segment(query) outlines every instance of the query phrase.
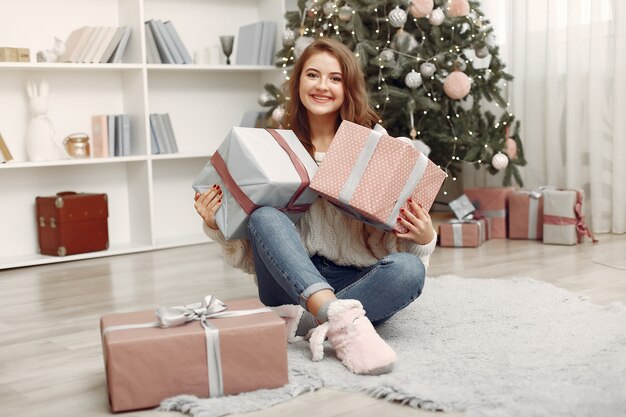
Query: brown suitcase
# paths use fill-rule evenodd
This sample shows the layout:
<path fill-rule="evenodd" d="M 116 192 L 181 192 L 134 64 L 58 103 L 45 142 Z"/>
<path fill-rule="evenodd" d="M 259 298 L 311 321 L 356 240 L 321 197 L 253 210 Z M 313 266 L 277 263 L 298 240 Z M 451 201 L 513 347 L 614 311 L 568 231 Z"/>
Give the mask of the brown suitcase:
<path fill-rule="evenodd" d="M 38 228 L 38 237 L 40 252 L 47 255 L 62 256 L 108 249 L 108 207 L 106 194 L 63 192 L 55 196 L 43 197 L 36 197 L 36 208 Z"/>

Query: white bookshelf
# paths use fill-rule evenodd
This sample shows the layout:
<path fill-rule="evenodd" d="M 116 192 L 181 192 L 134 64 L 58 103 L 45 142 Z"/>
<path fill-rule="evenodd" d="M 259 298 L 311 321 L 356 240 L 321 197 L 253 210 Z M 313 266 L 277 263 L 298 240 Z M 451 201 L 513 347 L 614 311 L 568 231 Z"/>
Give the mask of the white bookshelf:
<path fill-rule="evenodd" d="M 0 33 L 4 46 L 30 48 L 31 63 L 0 63 L 0 130 L 15 160 L 0 166 L 0 269 L 107 256 L 196 244 L 208 241 L 201 229 L 201 220 L 194 210 L 191 183 L 232 126 L 238 124 L 245 111 L 261 109 L 256 101 L 266 82 L 281 83 L 282 73 L 274 67 L 225 65 L 218 63 L 207 65 L 162 65 L 145 63 L 144 21 L 153 18 L 172 20 L 191 55 L 197 49 L 219 45 L 219 35 L 237 35 L 238 27 L 260 20 L 272 20 L 278 23 L 276 47 L 280 48 L 280 35 L 284 26 L 285 1 L 281 0 L 68 0 L 61 2 L 50 2 L 46 0 L 27 0 L 12 3 Z M 46 78 L 50 86 L 48 116 L 53 121 L 58 141 L 74 132 L 86 132 L 91 136 L 91 115 L 129 113 L 131 120 L 131 156 L 35 162 L 27 161 L 24 140 L 29 118 L 26 83 L 29 78 L 37 81 Z M 35 214 L 35 197 L 53 195 L 59 191 L 99 192 L 108 193 L 110 248 L 105 251 L 60 257 L 39 255 Z M 65 40 L 71 31 L 84 25 L 99 26 L 131 26 L 132 34 L 121 64 L 36 63 L 36 51 L 51 48 L 54 35 Z M 150 155 L 149 113 L 170 113 L 180 153 L 164 155 Z M 237 39 L 231 61 L 236 57 Z"/>

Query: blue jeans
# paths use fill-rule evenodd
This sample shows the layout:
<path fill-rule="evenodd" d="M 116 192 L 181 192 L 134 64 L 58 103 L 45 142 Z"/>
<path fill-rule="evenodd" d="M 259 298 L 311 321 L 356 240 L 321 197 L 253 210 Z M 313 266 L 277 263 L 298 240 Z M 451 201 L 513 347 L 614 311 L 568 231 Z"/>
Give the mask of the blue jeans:
<path fill-rule="evenodd" d="M 380 324 L 408 305 L 420 295 L 424 286 L 425 268 L 418 256 L 406 253 L 396 253 L 386 256 L 373 265 L 365 268 L 337 265 L 322 256 L 309 257 L 294 225 L 283 213 L 273 207 L 262 207 L 253 212 L 248 223 L 249 238 L 252 246 L 260 300 L 267 306 L 277 306 L 285 304 L 301 304 L 306 310 L 306 302 L 311 295 L 323 289 L 331 289 L 339 299 L 356 299 L 362 303 L 368 317 L 373 324 Z"/>

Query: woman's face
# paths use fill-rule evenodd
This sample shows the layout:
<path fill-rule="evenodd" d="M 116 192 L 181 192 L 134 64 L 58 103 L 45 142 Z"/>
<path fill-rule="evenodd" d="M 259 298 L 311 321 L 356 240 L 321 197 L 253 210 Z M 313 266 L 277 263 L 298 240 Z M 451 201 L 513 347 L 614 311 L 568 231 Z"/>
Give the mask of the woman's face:
<path fill-rule="evenodd" d="M 344 88 L 341 67 L 337 59 L 332 55 L 327 52 L 321 52 L 313 55 L 305 62 L 300 78 L 299 95 L 300 99 L 310 116 L 323 116 L 336 115 L 339 111 L 344 101 Z"/>

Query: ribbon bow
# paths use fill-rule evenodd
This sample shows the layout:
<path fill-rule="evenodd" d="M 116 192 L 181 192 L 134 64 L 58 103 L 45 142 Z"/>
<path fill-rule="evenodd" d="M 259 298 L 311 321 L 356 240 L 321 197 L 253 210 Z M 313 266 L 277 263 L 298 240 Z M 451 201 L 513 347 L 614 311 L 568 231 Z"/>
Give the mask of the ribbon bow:
<path fill-rule="evenodd" d="M 159 307 L 155 312 L 160 327 L 166 328 L 179 326 L 188 322 L 196 320 L 204 321 L 209 318 L 217 317 L 228 308 L 226 304 L 212 295 L 206 295 L 201 302 L 181 306 L 167 307 Z"/>

